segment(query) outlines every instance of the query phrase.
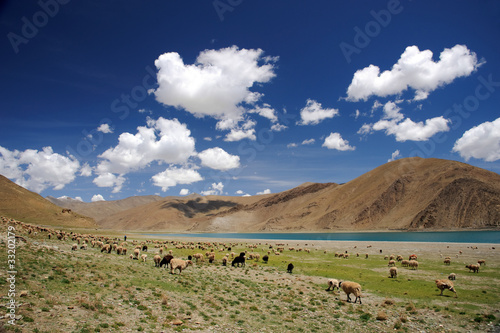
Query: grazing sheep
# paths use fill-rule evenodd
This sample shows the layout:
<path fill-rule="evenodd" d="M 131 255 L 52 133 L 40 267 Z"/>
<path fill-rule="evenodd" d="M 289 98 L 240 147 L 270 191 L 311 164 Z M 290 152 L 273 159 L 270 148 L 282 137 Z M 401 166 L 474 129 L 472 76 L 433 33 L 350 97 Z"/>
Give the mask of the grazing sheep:
<path fill-rule="evenodd" d="M 215 260 L 215 256 L 214 254 L 210 254 L 208 257 L 209 263 L 213 263 Z"/>
<path fill-rule="evenodd" d="M 472 264 L 464 266 L 469 269 L 469 273 L 471 271 L 473 271 L 473 273 L 478 273 L 479 271 L 480 265 L 478 264 Z"/>
<path fill-rule="evenodd" d="M 142 254 L 141 256 L 141 260 L 144 262 L 146 262 L 147 256 L 147 254 Z"/>
<path fill-rule="evenodd" d="M 446 265 L 450 265 L 451 263 L 451 259 L 450 258 L 446 258 L 444 261 L 445 266 Z"/>
<path fill-rule="evenodd" d="M 482 260 L 478 260 L 478 262 L 477 262 L 480 266 L 484 264 L 485 266 L 486 264 L 484 259 L 480 259 Z"/>
<path fill-rule="evenodd" d="M 416 261 L 418 259 L 416 254 L 413 254 L 409 256 L 409 260 L 412 261 L 410 260 L 415 260 Z"/>
<path fill-rule="evenodd" d="M 109 253 L 111 252 L 111 245 L 109 244 L 104 244 L 102 248 L 101 249 L 101 253 L 105 251 Z"/>
<path fill-rule="evenodd" d="M 160 255 L 155 255 L 153 258 L 153 259 L 155 266 L 156 267 L 160 267 L 160 263 L 162 258 L 161 257 Z"/>
<path fill-rule="evenodd" d="M 76 243 L 72 245 L 72 251 L 76 251 L 78 248 L 78 243 L 77 245 Z"/>
<path fill-rule="evenodd" d="M 241 255 L 239 256 L 234 258 L 232 262 L 232 266 L 235 267 L 237 266 L 240 267 L 240 263 L 242 267 L 245 267 L 245 253 L 243 252 L 239 254 Z"/>
<path fill-rule="evenodd" d="M 397 267 L 392 267 L 389 269 L 390 277 L 392 278 L 396 278 L 398 273 L 398 271 Z"/>
<path fill-rule="evenodd" d="M 455 297 L 458 297 L 456 291 L 455 291 L 453 282 L 447 279 L 438 279 L 440 280 L 435 280 L 435 281 L 437 288 L 441 290 L 440 296 L 442 296 L 445 289 L 447 289 L 455 293 Z"/>
<path fill-rule="evenodd" d="M 402 267 L 408 267 L 409 263 L 409 261 L 407 260 L 402 260 L 401 263 Z"/>
<path fill-rule="evenodd" d="M 336 279 L 329 279 L 328 282 L 328 289 L 327 287 L 326 291 L 330 291 L 331 289 L 333 292 L 336 287 L 338 291 L 340 289 L 339 285 L 339 281 Z"/>
<path fill-rule="evenodd" d="M 361 285 L 355 282 L 347 281 L 343 281 L 339 282 L 339 287 L 343 289 L 343 290 L 347 295 L 347 301 L 351 303 L 350 295 L 351 293 L 355 295 L 356 297 L 354 302 L 355 304 L 359 297 L 359 303 L 362 304 L 361 299 Z"/>
<path fill-rule="evenodd" d="M 418 269 L 419 264 L 418 261 L 414 260 L 410 260 L 409 263 L 409 267 L 412 269 Z"/>
<path fill-rule="evenodd" d="M 262 259 L 264 263 L 268 263 L 269 257 L 268 255 L 264 255 Z"/>
<path fill-rule="evenodd" d="M 368 259 L 369 256 L 367 252 L 365 255 L 365 259 Z"/>
<path fill-rule="evenodd" d="M 287 273 L 293 274 L 292 273 L 294 266 L 292 263 L 289 263 L 287 267 Z"/>
<path fill-rule="evenodd" d="M 228 257 L 226 256 L 222 258 L 222 264 L 223 266 L 227 266 L 227 263 Z"/>
<path fill-rule="evenodd" d="M 147 245 L 143 245 L 142 247 L 142 251 L 147 252 L 148 248 Z"/>
<path fill-rule="evenodd" d="M 187 268 L 188 266 L 193 265 L 193 262 L 190 260 L 185 260 L 174 258 L 175 259 L 171 259 L 170 264 L 171 270 L 171 274 L 174 274 L 174 272 L 177 268 L 179 271 L 179 275 L 181 274 L 182 270 Z"/>
<path fill-rule="evenodd" d="M 168 266 L 173 258 L 174 257 L 170 254 L 168 254 L 164 256 L 161 261 L 159 265 L 160 269 L 164 264 L 166 268 L 167 266 L 168 268 Z"/>
<path fill-rule="evenodd" d="M 193 255 L 193 256 L 197 263 L 198 263 L 199 260 L 202 260 L 203 262 L 203 255 L 201 253 L 197 253 Z"/>
<path fill-rule="evenodd" d="M 388 266 L 395 266 L 396 264 L 395 265 L 395 260 L 390 260 L 388 264 Z"/>
<path fill-rule="evenodd" d="M 80 245 L 80 249 L 87 250 L 87 244 L 84 243 L 81 247 Z"/>
<path fill-rule="evenodd" d="M 449 280 L 456 280 L 456 274 L 454 273 L 450 273 L 448 277 Z"/>

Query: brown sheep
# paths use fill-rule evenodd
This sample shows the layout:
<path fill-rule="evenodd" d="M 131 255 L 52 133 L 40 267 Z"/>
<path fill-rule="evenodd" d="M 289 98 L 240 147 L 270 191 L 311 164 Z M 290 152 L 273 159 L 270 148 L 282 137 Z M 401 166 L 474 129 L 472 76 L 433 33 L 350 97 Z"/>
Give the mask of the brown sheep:
<path fill-rule="evenodd" d="M 182 270 L 187 268 L 188 266 L 193 265 L 192 261 L 191 260 L 187 260 L 177 259 L 175 258 L 170 261 L 171 270 L 171 274 L 174 274 L 174 272 L 177 268 L 179 271 L 179 275 L 181 274 Z"/>
<path fill-rule="evenodd" d="M 478 264 L 472 264 L 464 266 L 469 269 L 469 273 L 471 271 L 473 271 L 473 273 L 478 273 L 479 271 L 480 265 Z"/>
<path fill-rule="evenodd" d="M 438 279 L 440 280 L 435 280 L 435 281 L 437 288 L 441 290 L 440 296 L 442 296 L 445 289 L 447 289 L 455 293 L 455 297 L 458 297 L 456 291 L 455 291 L 453 282 L 447 279 Z"/>

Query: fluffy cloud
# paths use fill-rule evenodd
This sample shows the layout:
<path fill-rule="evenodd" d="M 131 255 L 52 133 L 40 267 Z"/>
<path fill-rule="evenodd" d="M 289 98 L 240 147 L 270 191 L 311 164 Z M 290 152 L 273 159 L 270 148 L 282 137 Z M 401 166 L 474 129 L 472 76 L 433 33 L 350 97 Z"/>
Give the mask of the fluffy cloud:
<path fill-rule="evenodd" d="M 390 159 L 387 161 L 390 162 L 394 161 L 400 157 L 401 157 L 400 151 L 398 150 L 397 150 L 393 152 Z"/>
<path fill-rule="evenodd" d="M 169 187 L 177 186 L 175 185 L 180 184 L 190 184 L 199 181 L 203 180 L 202 176 L 195 170 L 192 169 L 171 167 L 162 172 L 157 174 L 152 177 L 153 183 L 156 186 L 161 187 L 163 192 L 167 191 Z"/>
<path fill-rule="evenodd" d="M 110 127 L 109 124 L 101 124 L 97 129 L 97 131 L 99 131 L 106 134 L 111 133 L 113 133 L 113 131 Z"/>
<path fill-rule="evenodd" d="M 256 83 L 264 83 L 269 81 L 275 76 L 273 63 L 278 58 L 262 57 L 263 53 L 261 49 L 240 49 L 235 46 L 217 50 L 206 50 L 200 53 L 193 65 L 185 64 L 179 54 L 174 52 L 162 54 L 154 63 L 158 70 L 157 79 L 159 86 L 154 92 L 157 100 L 163 104 L 182 108 L 198 117 L 209 116 L 219 119 L 228 119 L 239 120 L 247 110 L 241 105 L 246 104 L 251 105 L 256 103 L 261 98 L 262 94 L 248 90 Z"/>
<path fill-rule="evenodd" d="M 294 148 L 298 147 L 298 144 L 296 143 L 289 143 L 288 145 L 287 143 L 287 148 Z"/>
<path fill-rule="evenodd" d="M 296 123 L 299 125 L 314 125 L 318 124 L 325 119 L 329 118 L 333 118 L 335 116 L 339 114 L 338 109 L 323 109 L 321 104 L 314 100 L 308 99 L 306 105 L 300 112 L 301 120 Z"/>
<path fill-rule="evenodd" d="M 181 189 L 179 193 L 179 195 L 184 196 L 188 195 L 190 193 L 189 189 Z"/>
<path fill-rule="evenodd" d="M 302 145 L 308 145 L 313 144 L 315 143 L 315 139 L 311 138 L 311 139 L 304 140 L 302 143 Z"/>
<path fill-rule="evenodd" d="M 272 193 L 270 189 L 265 189 L 265 190 L 261 192 L 257 192 L 257 195 L 270 194 Z"/>
<path fill-rule="evenodd" d="M 231 169 L 238 168 L 240 165 L 240 160 L 239 156 L 232 155 L 228 153 L 221 148 L 215 147 L 203 151 L 198 154 L 198 156 L 201 160 L 201 165 L 214 169 L 224 171 Z"/>
<path fill-rule="evenodd" d="M 488 162 L 496 161 L 500 159 L 500 118 L 498 118 L 492 122 L 485 122 L 466 131 L 461 138 L 456 141 L 453 148 L 453 152 L 458 152 L 465 160 L 469 160 L 471 158 L 482 159 Z"/>
<path fill-rule="evenodd" d="M 138 170 L 145 167 L 154 161 L 161 163 L 185 163 L 195 152 L 195 141 L 186 125 L 181 123 L 176 119 L 171 120 L 160 117 L 158 120 L 148 119 L 147 126 L 141 126 L 137 128 L 137 133 L 133 134 L 125 132 L 120 135 L 118 145 L 107 150 L 98 157 L 102 160 L 96 168 L 96 172 L 99 176 L 93 181 L 99 186 L 104 187 L 115 186 L 114 193 L 120 191 L 123 180 L 123 176 L 129 172 Z M 112 174 L 120 174 L 118 177 Z"/>
<path fill-rule="evenodd" d="M 331 133 L 325 140 L 322 146 L 327 148 L 330 149 L 335 149 L 340 151 L 344 151 L 355 150 L 355 147 L 351 146 L 350 146 L 348 141 L 343 139 L 339 133 Z"/>
<path fill-rule="evenodd" d="M 115 175 L 111 173 L 107 172 L 99 175 L 93 180 L 93 183 L 97 185 L 99 187 L 113 187 L 113 193 L 117 193 L 121 191 L 122 186 L 126 179 L 121 175 Z"/>
<path fill-rule="evenodd" d="M 354 75 L 353 79 L 347 90 L 347 100 L 352 101 L 366 100 L 373 95 L 383 97 L 391 95 L 399 94 L 411 88 L 415 90 L 415 100 L 421 100 L 427 98 L 429 93 L 440 87 L 450 83 L 455 79 L 461 77 L 468 76 L 479 67 L 483 63 L 478 63 L 476 54 L 463 45 L 457 45 L 450 49 L 446 48 L 441 52 L 439 62 L 432 61 L 433 53 L 429 50 L 420 51 L 417 46 L 408 46 L 396 64 L 392 68 L 381 73 L 378 66 L 372 65 L 357 71 Z"/>
<path fill-rule="evenodd" d="M 368 134 L 375 130 L 376 131 L 385 130 L 386 135 L 394 135 L 397 141 L 401 142 L 410 141 L 425 141 L 437 133 L 449 131 L 449 120 L 441 116 L 425 120 L 425 122 L 413 122 L 410 118 L 406 118 L 401 112 L 401 108 L 394 102 L 387 102 L 383 108 L 384 114 L 381 120 L 373 124 L 365 124 L 358 130 L 358 134 Z"/>
<path fill-rule="evenodd" d="M 208 195 L 219 195 L 223 194 L 223 192 L 224 186 L 222 182 L 218 182 L 220 183 L 212 183 L 210 188 L 209 189 L 205 191 L 201 191 L 201 194 L 205 196 Z"/>
<path fill-rule="evenodd" d="M 244 139 L 248 139 L 254 141 L 256 140 L 255 129 L 241 130 L 243 129 L 232 129 L 230 133 L 227 134 L 224 140 L 230 142 L 239 141 Z"/>
<path fill-rule="evenodd" d="M 91 197 L 91 202 L 106 201 L 102 195 L 100 194 L 95 194 L 97 195 L 93 195 L 92 199 Z"/>
<path fill-rule="evenodd" d="M 53 152 L 52 147 L 44 147 L 41 151 L 30 149 L 21 152 L 16 150 L 12 151 L 0 146 L 0 173 L 8 178 L 13 179 L 17 184 L 35 192 L 39 193 L 51 186 L 55 190 L 59 190 L 63 188 L 74 180 L 77 172 L 80 168 L 79 162 L 72 156 L 64 156 Z"/>
<path fill-rule="evenodd" d="M 263 117 L 267 118 L 268 119 L 272 122 L 277 122 L 278 118 L 275 111 L 270 105 L 266 104 L 262 107 L 259 106 L 253 109 L 248 111 L 250 113 L 256 113 Z"/>
<path fill-rule="evenodd" d="M 80 172 L 80 176 L 83 176 L 88 177 L 92 175 L 92 168 L 88 165 L 90 164 L 86 163 L 81 167 Z"/>

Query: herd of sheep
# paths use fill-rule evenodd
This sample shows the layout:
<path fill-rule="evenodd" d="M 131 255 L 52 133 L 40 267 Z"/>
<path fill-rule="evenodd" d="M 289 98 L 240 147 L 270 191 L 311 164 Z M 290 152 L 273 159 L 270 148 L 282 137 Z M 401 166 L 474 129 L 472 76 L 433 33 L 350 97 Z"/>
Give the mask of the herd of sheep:
<path fill-rule="evenodd" d="M 252 260 L 259 261 L 261 257 L 259 253 L 246 251 L 236 254 L 230 250 L 239 244 L 235 243 L 187 242 L 147 240 L 140 243 L 136 241 L 121 241 L 116 238 L 62 231 L 49 228 L 31 225 L 15 220 L 1 217 L 1 221 L 5 224 L 15 224 L 29 234 L 45 233 L 49 239 L 54 238 L 61 240 L 70 240 L 74 242 L 71 247 L 71 251 L 87 250 L 88 246 L 99 248 L 101 253 L 110 253 L 114 252 L 118 255 L 127 255 L 127 246 L 133 246 L 135 250 L 129 255 L 130 259 L 146 262 L 147 258 L 148 246 L 154 247 L 156 252 L 153 257 L 154 267 L 170 267 L 170 273 L 174 274 L 177 270 L 180 276 L 182 271 L 193 265 L 193 261 L 197 263 L 201 261 L 207 260 L 211 263 L 215 262 L 216 252 L 225 253 L 220 261 L 225 267 L 230 259 L 233 267 L 245 267 L 245 260 Z M 335 279 L 327 279 L 328 290 L 342 289 L 347 296 L 347 301 L 351 302 L 350 294 L 355 296 L 354 304 L 358 301 L 361 305 L 361 284 L 351 281 L 342 281 Z M 397 263 L 410 269 L 417 270 L 419 266 L 417 254 L 411 254 L 407 261 L 400 255 L 392 255 L 383 257 L 388 260 L 389 278 L 397 278 L 398 272 Z M 452 280 L 456 280 L 456 273 L 450 273 L 447 279 L 436 279 L 435 282 L 442 295 L 444 290 L 449 290 L 457 296 Z M 261 249 L 267 252 L 262 258 L 263 262 L 267 263 L 270 255 L 278 256 L 285 251 L 285 244 L 267 245 L 270 249 Z M 168 250 L 169 247 L 192 250 L 197 253 L 188 256 L 187 260 L 173 257 L 173 249 Z M 475 264 L 466 265 L 470 272 L 479 273 L 480 266 L 487 263 L 481 259 Z M 289 247 L 289 251 L 305 252 L 309 253 L 310 249 Z M 335 253 L 335 257 L 349 259 L 349 253 Z M 452 257 L 445 257 L 443 265 L 450 265 Z M 288 263 L 287 272 L 291 274 L 294 267 L 293 263 Z M 256 249 L 257 245 L 246 245 L 251 249 Z M 364 259 L 369 257 L 367 252 Z M 356 257 L 361 256 L 357 252 Z"/>

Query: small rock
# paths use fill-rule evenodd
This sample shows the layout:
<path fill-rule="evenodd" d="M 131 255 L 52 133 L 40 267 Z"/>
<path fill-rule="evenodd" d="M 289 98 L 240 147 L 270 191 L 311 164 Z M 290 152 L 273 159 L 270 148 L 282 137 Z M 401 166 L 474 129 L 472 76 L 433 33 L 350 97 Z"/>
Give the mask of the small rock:
<path fill-rule="evenodd" d="M 26 290 L 24 290 L 20 292 L 19 296 L 22 297 L 26 297 L 28 295 L 28 291 Z"/>
<path fill-rule="evenodd" d="M 74 306 L 68 306 L 68 309 L 72 310 L 73 308 L 74 310 Z"/>
<path fill-rule="evenodd" d="M 182 323 L 184 322 L 178 319 L 175 320 L 170 323 L 173 325 L 178 325 L 176 326 L 181 325 L 184 324 Z"/>

